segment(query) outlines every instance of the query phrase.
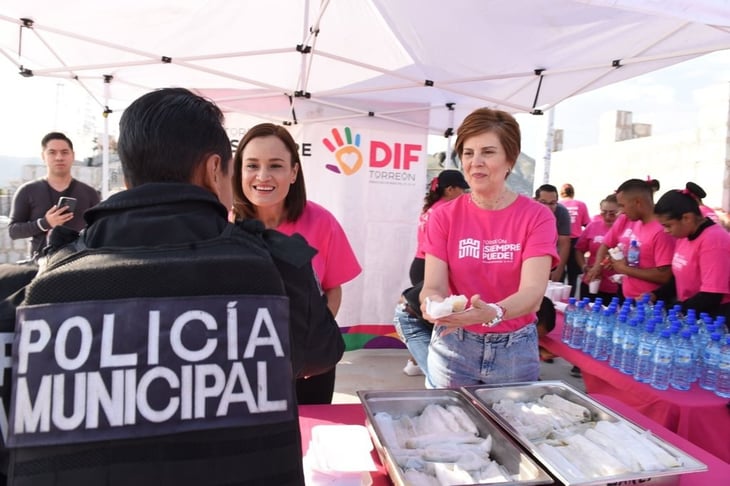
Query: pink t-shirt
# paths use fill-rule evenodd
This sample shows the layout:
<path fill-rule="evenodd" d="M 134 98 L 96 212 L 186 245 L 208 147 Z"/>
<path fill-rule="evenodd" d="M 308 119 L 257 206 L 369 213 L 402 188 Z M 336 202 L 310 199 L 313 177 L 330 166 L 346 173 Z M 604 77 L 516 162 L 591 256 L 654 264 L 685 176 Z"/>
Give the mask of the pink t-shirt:
<path fill-rule="evenodd" d="M 610 227 L 601 218 L 600 220 L 591 222 L 586 227 L 576 243 L 576 251 L 584 252 L 588 251 L 590 253 L 586 263 L 589 267 L 593 266 L 596 260 L 597 252 L 604 240 L 604 235 L 609 231 Z M 611 293 L 616 293 L 618 290 L 618 285 L 609 278 L 616 272 L 610 270 L 604 270 L 601 275 L 601 282 L 599 288 L 600 292 Z"/>
<path fill-rule="evenodd" d="M 295 233 L 301 234 L 311 246 L 318 250 L 313 260 L 314 270 L 320 280 L 323 289 L 327 290 L 341 285 L 353 279 L 361 273 L 361 268 L 344 231 L 336 219 L 328 210 L 313 202 L 307 200 L 303 213 L 296 222 L 284 222 L 275 229 L 290 236 Z"/>
<path fill-rule="evenodd" d="M 559 263 L 556 250 L 557 234 L 554 214 L 547 207 L 531 199 L 521 195 L 506 208 L 494 211 L 480 209 L 473 203 L 469 194 L 465 194 L 435 209 L 431 215 L 426 230 L 424 251 L 446 262 L 449 269 L 449 291 L 453 294 L 462 294 L 469 298 L 478 293 L 486 302 L 498 302 L 516 292 L 519 286 L 522 263 L 528 258 L 550 255 L 553 267 Z M 535 312 L 515 318 L 506 320 L 491 328 L 484 327 L 479 323 L 465 328 L 476 333 L 502 333 L 517 330 L 536 320 Z"/>
<path fill-rule="evenodd" d="M 425 259 L 425 253 L 423 249 L 425 237 L 425 231 L 426 225 L 431 214 L 434 209 L 448 201 L 444 199 L 438 199 L 429 209 L 422 213 L 419 217 L 417 233 L 417 247 L 416 251 L 415 258 Z"/>
<path fill-rule="evenodd" d="M 559 201 L 566 209 L 567 207 L 571 220 L 571 238 L 578 238 L 581 234 L 583 230 L 583 227 L 587 226 L 591 221 L 587 207 L 584 202 L 573 199 L 564 199 Z"/>
<path fill-rule="evenodd" d="M 700 292 L 707 292 L 723 294 L 722 303 L 730 302 L 730 249 L 730 234 L 719 225 L 715 224 L 708 227 L 695 239 L 682 238 L 677 240 L 672 263 L 672 271 L 674 275 L 678 301 L 684 301 Z"/>
<path fill-rule="evenodd" d="M 633 221 L 629 220 L 625 214 L 621 214 L 614 223 L 612 227 L 604 237 L 604 244 L 611 248 L 621 244 L 624 255 L 626 255 L 632 236 L 637 240 L 640 249 L 639 268 L 654 268 L 671 265 L 674 252 L 675 239 L 665 232 L 660 223 L 655 220 L 645 225 L 641 220 Z M 632 277 L 626 276 L 622 282 L 622 291 L 625 297 L 636 298 L 659 287 L 659 284 Z"/>

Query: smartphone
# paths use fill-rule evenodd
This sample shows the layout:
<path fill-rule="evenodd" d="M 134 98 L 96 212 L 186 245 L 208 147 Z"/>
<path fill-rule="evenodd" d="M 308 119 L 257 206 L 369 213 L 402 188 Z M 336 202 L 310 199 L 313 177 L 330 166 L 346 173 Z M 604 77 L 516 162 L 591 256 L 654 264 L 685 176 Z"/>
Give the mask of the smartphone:
<path fill-rule="evenodd" d="M 57 204 L 58 207 L 61 208 L 65 206 L 68 208 L 68 211 L 73 212 L 75 208 L 77 200 L 76 198 L 61 196 Z"/>

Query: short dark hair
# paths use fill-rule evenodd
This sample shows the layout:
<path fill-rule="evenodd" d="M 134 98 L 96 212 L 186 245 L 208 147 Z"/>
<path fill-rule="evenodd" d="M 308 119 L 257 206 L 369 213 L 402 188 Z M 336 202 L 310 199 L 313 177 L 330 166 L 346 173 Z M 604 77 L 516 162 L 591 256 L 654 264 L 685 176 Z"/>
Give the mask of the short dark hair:
<path fill-rule="evenodd" d="M 230 141 L 223 126 L 224 116 L 220 109 L 211 101 L 199 96 L 184 88 L 163 88 L 143 95 L 126 108 L 121 117 L 118 144 L 118 151 L 125 179 L 131 187 L 151 182 L 190 182 L 196 168 L 212 155 L 220 155 L 222 173 L 227 173 L 232 154 Z"/>
<path fill-rule="evenodd" d="M 537 326 L 542 325 L 548 333 L 553 330 L 556 324 L 556 313 L 553 301 L 547 297 L 543 295 L 540 307 L 537 312 Z"/>
<path fill-rule="evenodd" d="M 72 150 L 74 150 L 72 141 L 65 134 L 61 132 L 50 132 L 43 137 L 41 143 L 43 151 L 45 150 L 48 143 L 53 140 L 62 140 L 66 142 Z"/>
<path fill-rule="evenodd" d="M 705 191 L 698 185 L 692 182 L 688 182 L 683 190 L 671 190 L 664 194 L 657 202 L 654 207 L 654 213 L 658 215 L 662 215 L 670 219 L 681 219 L 684 213 L 691 213 L 701 217 L 699 205 L 702 198 L 706 197 Z"/>
<path fill-rule="evenodd" d="M 567 183 L 566 183 L 561 186 L 561 190 L 560 194 L 562 198 L 563 197 L 573 198 L 575 194 L 574 188 L 571 184 Z"/>
<path fill-rule="evenodd" d="M 540 192 L 548 192 L 558 194 L 558 190 L 557 189 L 554 185 L 548 184 L 544 184 L 542 185 L 536 189 L 535 194 L 535 198 L 539 198 L 540 194 Z"/>
<path fill-rule="evenodd" d="M 653 182 L 639 179 L 630 179 L 625 181 L 617 188 L 616 193 L 639 193 L 646 196 L 651 200 L 653 200 L 654 186 Z"/>
<path fill-rule="evenodd" d="M 294 182 L 290 187 L 284 202 L 284 206 L 286 213 L 286 220 L 292 222 L 298 220 L 302 214 L 306 203 L 306 191 L 302 165 L 299 157 L 298 146 L 288 130 L 282 126 L 271 123 L 261 123 L 249 129 L 239 143 L 234 158 L 233 194 L 234 198 L 234 212 L 237 217 L 245 219 L 257 219 L 257 208 L 245 195 L 242 188 L 243 152 L 248 143 L 255 138 L 273 136 L 281 140 L 290 153 L 292 167 L 298 166 L 298 173 Z"/>

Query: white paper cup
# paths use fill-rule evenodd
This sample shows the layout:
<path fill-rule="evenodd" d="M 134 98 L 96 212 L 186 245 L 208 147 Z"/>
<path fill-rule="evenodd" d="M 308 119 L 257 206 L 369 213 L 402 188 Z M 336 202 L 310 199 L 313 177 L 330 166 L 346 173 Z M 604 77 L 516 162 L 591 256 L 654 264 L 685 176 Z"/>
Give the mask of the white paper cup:
<path fill-rule="evenodd" d="M 625 257 L 620 247 L 616 247 L 608 250 L 611 257 L 615 260 L 621 260 Z"/>
<path fill-rule="evenodd" d="M 562 289 L 561 300 L 568 300 L 571 294 L 572 286 L 570 285 L 563 285 Z"/>
<path fill-rule="evenodd" d="M 598 279 L 590 281 L 589 286 L 589 292 L 592 294 L 597 294 L 599 291 L 601 280 Z"/>

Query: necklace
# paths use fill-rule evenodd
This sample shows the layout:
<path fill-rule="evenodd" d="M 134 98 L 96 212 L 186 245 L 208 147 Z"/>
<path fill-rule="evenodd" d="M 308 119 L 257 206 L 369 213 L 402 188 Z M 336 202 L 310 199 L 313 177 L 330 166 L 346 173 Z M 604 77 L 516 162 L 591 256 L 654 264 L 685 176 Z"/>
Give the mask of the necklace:
<path fill-rule="evenodd" d="M 474 192 L 471 193 L 471 199 L 474 204 L 478 207 L 482 209 L 496 210 L 504 207 L 503 203 L 506 201 L 510 194 L 508 190 L 504 188 L 498 197 L 492 201 L 489 201 L 478 198 Z"/>

